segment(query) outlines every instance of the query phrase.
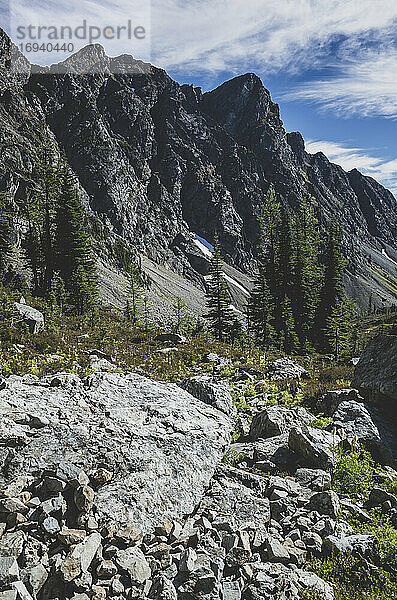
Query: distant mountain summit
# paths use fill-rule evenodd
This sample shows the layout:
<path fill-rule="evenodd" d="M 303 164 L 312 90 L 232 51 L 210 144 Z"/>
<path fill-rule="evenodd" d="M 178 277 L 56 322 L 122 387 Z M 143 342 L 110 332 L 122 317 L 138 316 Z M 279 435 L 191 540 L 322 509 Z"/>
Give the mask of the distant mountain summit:
<path fill-rule="evenodd" d="M 327 222 L 337 220 L 341 225 L 344 249 L 349 261 L 346 284 L 349 291 L 361 305 L 382 305 L 396 303 L 397 281 L 397 202 L 392 193 L 375 181 L 354 170 L 348 173 L 328 160 L 323 153 L 307 154 L 301 134 L 285 132 L 278 108 L 256 74 L 240 75 L 204 95 L 200 88 L 176 83 L 162 70 L 125 55 L 109 59 L 100 45 L 87 46 L 55 68 L 31 67 L 21 55 L 18 59 L 27 67 L 22 75 L 10 71 L 10 54 L 17 51 L 4 32 L 0 31 L 0 187 L 19 197 L 29 176 L 36 138 L 46 123 L 57 146 L 63 150 L 80 183 L 82 198 L 87 207 L 112 234 L 119 236 L 134 250 L 201 286 L 206 267 L 194 242 L 192 231 L 211 243 L 217 230 L 227 263 L 243 272 L 251 273 L 255 266 L 259 230 L 258 223 L 261 204 L 270 185 L 274 186 L 280 201 L 295 209 L 302 197 L 310 197 L 317 206 L 322 232 Z"/>

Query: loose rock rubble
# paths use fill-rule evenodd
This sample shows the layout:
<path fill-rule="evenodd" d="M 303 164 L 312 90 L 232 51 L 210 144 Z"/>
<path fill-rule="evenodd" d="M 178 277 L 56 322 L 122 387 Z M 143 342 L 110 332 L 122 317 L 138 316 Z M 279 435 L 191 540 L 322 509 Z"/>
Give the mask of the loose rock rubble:
<path fill-rule="evenodd" d="M 166 519 L 145 535 L 133 522 L 121 527 L 116 521 L 103 525 L 98 517 L 96 502 L 99 489 L 111 479 L 111 473 L 103 469 L 87 473 L 81 471 L 72 477 L 61 476 L 56 468 L 46 469 L 36 476 L 19 476 L 3 488 L 0 503 L 1 536 L 0 541 L 0 598 L 45 599 L 54 598 L 80 600 L 84 596 L 96 600 L 103 598 L 178 599 L 199 598 L 205 600 L 251 598 L 300 598 L 300 592 L 308 588 L 321 590 L 325 598 L 333 599 L 332 588 L 313 574 L 305 573 L 302 569 L 307 553 L 321 552 L 322 544 L 339 544 L 339 550 L 365 544 L 372 547 L 372 540 L 335 539 L 336 524 L 329 508 L 336 499 L 316 501 L 316 510 L 310 504 L 318 495 L 294 481 L 272 476 L 268 482 L 261 477 L 223 466 L 218 468 L 209 489 L 196 509 L 186 521 L 171 521 Z M 290 596 L 283 596 L 288 588 L 290 582 Z"/>
<path fill-rule="evenodd" d="M 373 489 L 367 506 L 353 503 L 332 491 L 328 467 L 336 440 L 347 439 L 345 434 L 312 428 L 313 415 L 303 409 L 256 405 L 245 441 L 231 445 L 228 452 L 237 466 L 274 474 L 264 477 L 219 462 L 229 445 L 233 419 L 229 389 L 207 375 L 183 381 L 180 386 L 156 383 L 135 374 L 97 373 L 83 381 L 71 374 L 61 373 L 40 380 L 34 376 L 10 377 L 0 391 L 0 431 L 0 600 L 131 600 L 300 600 L 308 593 L 315 593 L 324 600 L 334 600 L 333 587 L 304 568 L 308 558 L 340 553 L 363 556 L 370 566 L 378 554 L 377 539 L 369 535 L 356 535 L 340 515 L 344 509 L 366 523 L 368 509 L 377 505 L 397 522 L 397 497 L 379 488 Z M 356 412 L 356 394 L 346 389 L 332 409 L 341 429 L 351 427 L 351 419 L 342 417 Z M 288 470 L 289 476 L 276 474 Z"/>

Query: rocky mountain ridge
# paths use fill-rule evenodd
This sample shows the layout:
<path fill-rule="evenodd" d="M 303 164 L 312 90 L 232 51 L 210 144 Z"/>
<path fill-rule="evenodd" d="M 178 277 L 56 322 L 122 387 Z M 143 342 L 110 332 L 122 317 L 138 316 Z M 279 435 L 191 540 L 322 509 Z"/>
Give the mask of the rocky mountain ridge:
<path fill-rule="evenodd" d="M 110 59 L 99 44 L 84 48 L 55 69 L 31 66 L 25 58 L 16 54 L 11 64 L 19 63 L 17 75 L 9 67 L 11 53 L 18 53 L 4 33 L 0 31 L 2 152 L 0 181 L 3 189 L 10 189 L 16 198 L 21 197 L 29 175 L 35 142 L 44 123 L 53 137 L 55 145 L 63 150 L 80 183 L 82 200 L 111 236 L 119 236 L 138 253 L 190 281 L 199 295 L 203 290 L 209 259 L 197 247 L 195 233 L 210 242 L 218 230 L 227 263 L 242 272 L 252 273 L 255 263 L 260 206 L 270 185 L 274 186 L 280 200 L 294 208 L 302 197 L 312 197 L 317 206 L 322 230 L 328 221 L 338 219 L 342 228 L 344 248 L 349 260 L 346 287 L 362 306 L 381 305 L 395 303 L 395 282 L 397 254 L 397 206 L 394 196 L 374 180 L 354 170 L 348 173 L 321 154 L 311 155 L 305 151 L 303 140 L 299 133 L 285 133 L 278 109 L 257 75 L 248 74 L 232 79 L 211 92 L 202 93 L 201 89 L 176 83 L 161 69 L 141 63 L 126 55 Z"/>

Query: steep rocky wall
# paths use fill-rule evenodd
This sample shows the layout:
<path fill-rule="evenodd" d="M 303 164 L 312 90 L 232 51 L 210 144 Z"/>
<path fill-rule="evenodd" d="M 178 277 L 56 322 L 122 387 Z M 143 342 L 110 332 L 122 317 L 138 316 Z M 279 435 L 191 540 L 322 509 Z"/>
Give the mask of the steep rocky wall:
<path fill-rule="evenodd" d="M 368 397 L 374 400 L 382 400 L 391 405 L 392 411 L 396 416 L 397 412 L 397 335 L 378 335 L 367 345 L 356 366 L 353 381 L 353 385 L 359 389 Z"/>
<path fill-rule="evenodd" d="M 177 84 L 163 70 L 143 64 L 126 55 L 110 59 L 99 45 L 86 47 L 65 63 L 65 73 L 34 67 L 30 76 L 30 66 L 25 60 L 23 76 L 7 73 L 4 56 L 11 51 L 6 36 L 0 31 L 4 64 L 1 79 L 0 117 L 2 125 L 1 143 L 4 150 L 0 162 L 2 186 L 23 194 L 20 183 L 29 176 L 29 162 L 34 154 L 34 141 L 45 121 L 79 178 L 83 198 L 104 223 L 139 252 L 203 287 L 202 273 L 197 263 L 191 231 L 211 241 L 218 230 L 227 261 L 236 268 L 250 273 L 255 265 L 260 206 L 271 183 L 280 199 L 295 209 L 303 196 L 311 196 L 318 209 L 322 232 L 328 220 L 338 219 L 342 228 L 344 248 L 349 258 L 347 283 L 349 291 L 365 306 L 371 292 L 373 305 L 396 302 L 392 287 L 387 281 L 387 276 L 395 278 L 397 227 L 396 199 L 384 187 L 354 170 L 348 174 L 321 154 L 311 155 L 305 152 L 304 142 L 299 133 L 286 133 L 276 105 L 258 77 L 252 74 L 242 75 L 203 95 L 200 89 Z M 96 74 L 82 75 L 94 61 Z"/>

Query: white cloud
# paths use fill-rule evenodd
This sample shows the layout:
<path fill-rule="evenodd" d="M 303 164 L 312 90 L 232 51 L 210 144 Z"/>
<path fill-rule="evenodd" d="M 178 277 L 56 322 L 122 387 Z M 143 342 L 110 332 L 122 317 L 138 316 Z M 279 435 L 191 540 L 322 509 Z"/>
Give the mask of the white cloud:
<path fill-rule="evenodd" d="M 329 43 L 337 39 L 345 39 L 345 52 L 353 52 L 360 44 L 363 38 L 383 40 L 389 35 L 397 19 L 397 5 L 395 0 L 280 0 L 154 0 L 65 0 L 61 3 L 51 0 L 14 0 L 9 4 L 18 17 L 28 18 L 33 22 L 51 23 L 75 22 L 86 18 L 100 23 L 104 21 L 110 24 L 129 19 L 136 20 L 137 14 L 151 14 L 151 32 L 152 60 L 164 68 L 187 71 L 216 72 L 227 70 L 233 73 L 248 69 L 274 71 L 282 69 L 297 70 L 318 64 L 330 53 Z M 104 45 L 110 55 L 127 52 L 139 55 L 139 46 L 108 40 Z"/>
<path fill-rule="evenodd" d="M 381 116 L 397 119 L 397 50 L 392 48 L 386 50 L 376 51 L 372 50 L 362 53 L 355 59 L 346 65 L 342 75 L 321 80 L 306 82 L 296 89 L 287 93 L 282 97 L 286 100 L 301 100 L 312 101 L 321 105 L 323 110 L 332 110 L 340 116 L 351 116 L 357 114 L 364 116 Z"/>
<path fill-rule="evenodd" d="M 295 69 L 314 64 L 329 52 L 329 42 L 341 36 L 352 40 L 356 37 L 385 36 L 397 18 L 397 6 L 395 0 L 313 0 L 248 0 L 194 0 L 182 3 L 178 0 L 153 0 L 153 46 L 155 59 L 168 68 L 190 67 L 201 71 L 241 70 L 242 65 L 253 65 L 273 71 L 286 68 Z"/>
<path fill-rule="evenodd" d="M 349 171 L 355 168 L 359 170 L 364 174 L 372 177 L 389 189 L 397 196 L 397 159 L 389 160 L 373 156 L 365 150 L 358 148 L 352 148 L 345 145 L 329 141 L 320 140 L 314 141 L 310 140 L 305 143 L 306 151 L 312 154 L 319 152 L 323 152 L 328 157 L 330 161 L 340 165 L 347 171 Z"/>
<path fill-rule="evenodd" d="M 395 118 L 397 114 L 397 51 L 394 45 L 397 35 L 397 0 L 253 0 L 64 0 L 60 3 L 55 0 L 11 0 L 10 7 L 13 13 L 14 30 L 20 19 L 34 23 L 51 24 L 80 23 L 84 18 L 95 24 L 119 25 L 130 19 L 135 23 L 143 20 L 150 23 L 147 44 L 126 40 L 100 40 L 109 55 L 128 53 L 170 70 L 175 74 L 205 73 L 210 75 L 226 71 L 231 75 L 247 71 L 269 74 L 278 71 L 298 72 L 332 66 L 334 75 L 307 83 L 285 95 L 285 99 L 302 99 L 317 103 L 325 109 L 331 109 L 341 114 L 380 115 Z M 33 62 L 48 64 L 62 60 L 68 55 L 39 53 L 27 56 Z M 86 44 L 85 40 L 75 44 L 74 51 Z"/>

